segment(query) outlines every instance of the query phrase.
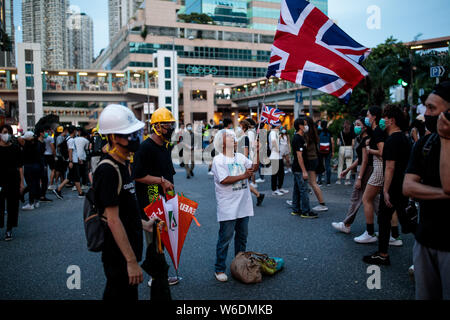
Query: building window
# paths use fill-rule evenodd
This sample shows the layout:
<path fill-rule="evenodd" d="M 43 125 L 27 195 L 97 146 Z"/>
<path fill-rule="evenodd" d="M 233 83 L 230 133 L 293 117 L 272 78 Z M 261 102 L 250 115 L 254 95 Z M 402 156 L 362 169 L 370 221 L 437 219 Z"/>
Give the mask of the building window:
<path fill-rule="evenodd" d="M 165 90 L 171 90 L 171 81 L 165 81 Z"/>
<path fill-rule="evenodd" d="M 35 117 L 33 116 L 27 116 L 27 127 L 35 127 Z"/>
<path fill-rule="evenodd" d="M 172 103 L 172 98 L 170 97 L 165 97 L 165 103 L 169 105 L 173 104 Z"/>
<path fill-rule="evenodd" d="M 34 87 L 34 77 L 32 76 L 26 76 L 26 87 Z"/>
<path fill-rule="evenodd" d="M 26 97 L 28 101 L 33 101 L 34 99 L 34 90 L 30 89 L 27 89 L 26 92 Z"/>
<path fill-rule="evenodd" d="M 198 90 L 194 90 L 192 91 L 191 92 L 191 100 L 204 101 L 208 100 L 207 99 L 207 93 L 206 91 Z"/>
<path fill-rule="evenodd" d="M 34 74 L 34 65 L 32 64 L 27 63 L 26 65 L 25 63 L 25 73 L 28 74 Z"/>
<path fill-rule="evenodd" d="M 27 102 L 27 113 L 30 114 L 34 114 L 35 112 L 34 102 Z M 34 122 L 34 117 L 33 120 Z"/>
<path fill-rule="evenodd" d="M 171 79 L 171 70 L 169 69 L 165 69 L 165 78 L 170 79 Z"/>
<path fill-rule="evenodd" d="M 171 67 L 171 58 L 169 57 L 165 57 L 164 59 L 165 63 L 165 67 Z"/>
<path fill-rule="evenodd" d="M 33 51 L 31 50 L 25 50 L 25 61 L 32 62 L 33 62 Z"/>

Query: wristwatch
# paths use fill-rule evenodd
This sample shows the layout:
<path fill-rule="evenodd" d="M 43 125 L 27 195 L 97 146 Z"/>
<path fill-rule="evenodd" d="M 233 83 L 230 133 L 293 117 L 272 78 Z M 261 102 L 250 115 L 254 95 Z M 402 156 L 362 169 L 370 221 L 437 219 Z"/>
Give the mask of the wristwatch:
<path fill-rule="evenodd" d="M 362 179 L 361 176 L 358 176 L 358 179 Z"/>

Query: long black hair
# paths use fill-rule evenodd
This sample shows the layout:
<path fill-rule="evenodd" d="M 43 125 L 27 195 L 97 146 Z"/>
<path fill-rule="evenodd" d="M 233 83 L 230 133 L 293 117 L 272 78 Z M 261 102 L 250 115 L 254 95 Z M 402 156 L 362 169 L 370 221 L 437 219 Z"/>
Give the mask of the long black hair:
<path fill-rule="evenodd" d="M 375 118 L 376 125 L 378 125 L 380 120 L 381 120 L 382 113 L 382 109 L 380 107 L 376 106 L 373 106 L 368 109 L 369 113 L 373 116 L 375 116 L 376 120 Z"/>

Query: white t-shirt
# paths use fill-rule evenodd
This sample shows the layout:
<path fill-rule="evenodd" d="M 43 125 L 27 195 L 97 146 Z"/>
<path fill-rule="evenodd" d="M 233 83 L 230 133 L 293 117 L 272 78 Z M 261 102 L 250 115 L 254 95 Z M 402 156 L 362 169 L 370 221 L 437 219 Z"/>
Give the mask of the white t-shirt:
<path fill-rule="evenodd" d="M 72 149 L 73 150 L 72 155 L 72 162 L 74 163 L 78 163 L 78 158 L 77 151 L 75 143 L 75 139 L 73 138 L 69 138 L 67 141 L 67 143 L 68 149 Z"/>
<path fill-rule="evenodd" d="M 51 146 L 54 142 L 54 138 L 51 136 L 49 136 L 44 140 L 45 144 L 45 150 L 44 155 L 52 155 L 53 153 Z"/>
<path fill-rule="evenodd" d="M 218 222 L 225 221 L 229 221 L 241 218 L 253 216 L 253 204 L 247 178 L 236 183 L 231 185 L 222 185 L 220 182 L 230 176 L 238 176 L 244 174 L 246 170 L 252 167 L 252 161 L 246 158 L 243 154 L 235 153 L 234 158 L 227 157 L 221 153 L 213 159 L 212 170 L 214 177 L 215 189 L 217 205 L 217 214 Z"/>
<path fill-rule="evenodd" d="M 82 137 L 76 137 L 74 140 L 77 152 L 77 155 L 79 159 L 85 161 L 87 156 L 86 155 L 86 151 L 87 151 L 89 146 L 89 142 L 86 138 Z"/>
<path fill-rule="evenodd" d="M 250 159 L 253 159 L 254 157 L 254 151 L 256 144 L 255 145 L 256 138 L 256 134 L 254 130 L 252 129 L 247 131 L 247 135 L 249 139 L 250 149 Z"/>
<path fill-rule="evenodd" d="M 280 152 L 280 141 L 279 132 L 277 131 L 271 130 L 269 136 L 269 145 L 271 152 L 271 154 L 269 158 L 271 160 L 278 160 L 282 159 Z"/>
<path fill-rule="evenodd" d="M 424 115 L 426 111 L 426 106 L 425 106 L 422 104 L 421 104 L 417 106 L 417 114 Z"/>

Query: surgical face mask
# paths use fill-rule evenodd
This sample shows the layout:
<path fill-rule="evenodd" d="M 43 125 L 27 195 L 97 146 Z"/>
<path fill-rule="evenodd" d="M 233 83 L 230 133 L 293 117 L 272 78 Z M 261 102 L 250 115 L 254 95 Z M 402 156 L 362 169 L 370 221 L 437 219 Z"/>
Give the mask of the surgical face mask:
<path fill-rule="evenodd" d="M 46 132 L 44 134 L 44 138 L 48 138 L 49 134 L 50 133 Z"/>
<path fill-rule="evenodd" d="M 355 126 L 354 129 L 354 131 L 356 135 L 360 135 L 362 132 L 362 127 L 358 126 Z"/>
<path fill-rule="evenodd" d="M 385 119 L 380 119 L 379 125 L 380 129 L 384 131 L 386 128 L 386 123 Z"/>
<path fill-rule="evenodd" d="M 425 115 L 425 125 L 428 130 L 432 133 L 436 133 L 437 131 L 437 124 L 439 116 L 433 116 Z"/>
<path fill-rule="evenodd" d="M 365 119 L 365 125 L 369 127 L 371 126 L 370 120 L 367 116 Z"/>
<path fill-rule="evenodd" d="M 318 126 L 318 129 L 319 131 L 323 129 L 322 128 L 321 126 Z"/>
<path fill-rule="evenodd" d="M 283 129 L 282 132 L 284 134 L 288 133 L 287 132 L 287 131 Z"/>
<path fill-rule="evenodd" d="M 9 143 L 11 139 L 11 134 L 10 136 L 7 132 L 6 134 L 1 134 L 1 140 L 5 143 Z"/>
<path fill-rule="evenodd" d="M 192 131 L 192 127 L 190 126 L 188 127 L 187 128 L 188 131 Z"/>
<path fill-rule="evenodd" d="M 304 131 L 305 133 L 309 132 L 309 126 L 307 125 L 305 126 L 304 127 Z"/>

